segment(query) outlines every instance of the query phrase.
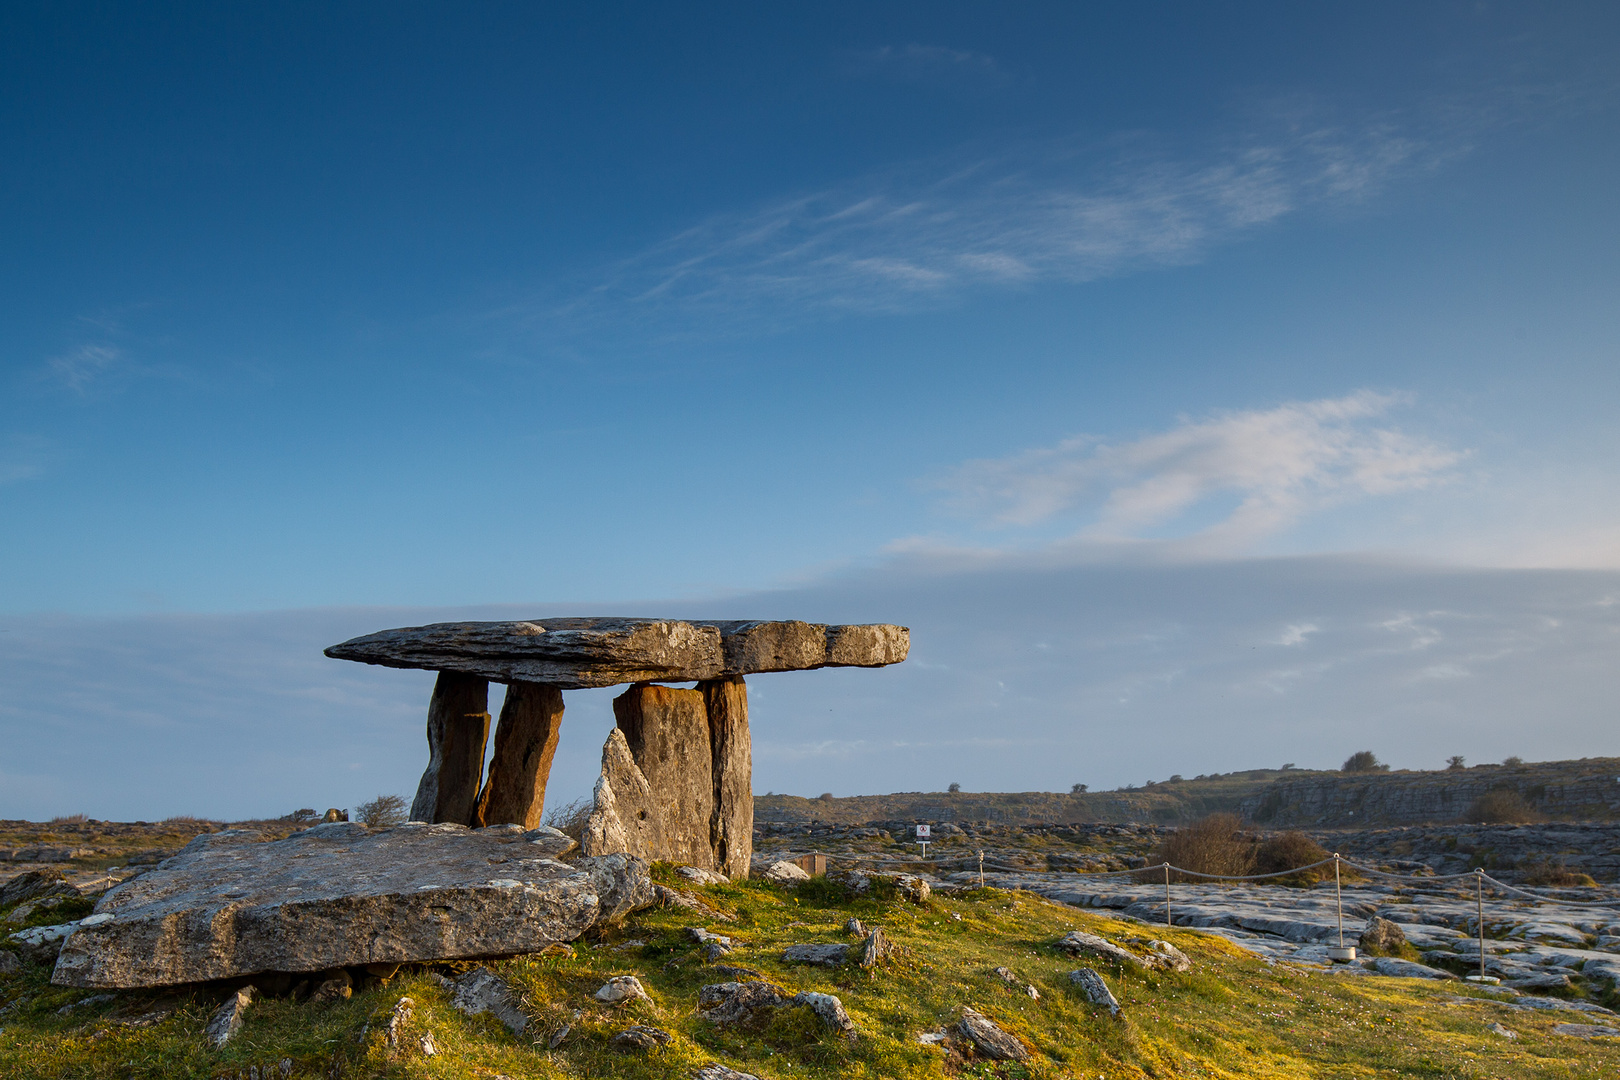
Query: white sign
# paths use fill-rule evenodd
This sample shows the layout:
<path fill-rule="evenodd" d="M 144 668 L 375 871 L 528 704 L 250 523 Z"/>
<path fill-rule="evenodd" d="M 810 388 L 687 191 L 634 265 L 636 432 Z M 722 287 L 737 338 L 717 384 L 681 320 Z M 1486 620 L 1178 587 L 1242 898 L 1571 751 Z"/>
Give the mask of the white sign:
<path fill-rule="evenodd" d="M 931 839 L 931 826 L 926 824 L 920 824 L 916 826 L 916 838 L 918 841 Z"/>

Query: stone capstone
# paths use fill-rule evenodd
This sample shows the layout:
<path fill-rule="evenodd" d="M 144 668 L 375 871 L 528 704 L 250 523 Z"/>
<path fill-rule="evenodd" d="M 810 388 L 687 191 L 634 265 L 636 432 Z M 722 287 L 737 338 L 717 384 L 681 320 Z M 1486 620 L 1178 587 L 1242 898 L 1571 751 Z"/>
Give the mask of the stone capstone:
<path fill-rule="evenodd" d="M 535 953 L 653 902 L 646 863 L 627 855 L 562 863 L 553 856 L 564 843 L 550 830 L 526 831 L 514 825 L 472 831 L 463 826 L 412 824 L 374 830 L 356 822 L 320 825 L 272 842 L 251 831 L 233 830 L 199 836 L 163 865 L 106 893 L 91 916 L 71 931 L 57 961 L 53 982 L 66 986 L 132 988 L 204 981 L 273 972 L 317 972 L 355 966 Z"/>
<path fill-rule="evenodd" d="M 878 667 L 903 661 L 909 649 L 909 630 L 889 625 L 825 625 L 799 622 L 743 621 L 712 622 L 626 618 L 550 618 L 527 621 L 446 623 L 388 630 L 355 638 L 324 650 L 329 657 L 394 667 L 454 672 L 502 682 L 518 680 L 576 689 L 655 681 L 703 681 L 737 675 L 838 666 Z"/>

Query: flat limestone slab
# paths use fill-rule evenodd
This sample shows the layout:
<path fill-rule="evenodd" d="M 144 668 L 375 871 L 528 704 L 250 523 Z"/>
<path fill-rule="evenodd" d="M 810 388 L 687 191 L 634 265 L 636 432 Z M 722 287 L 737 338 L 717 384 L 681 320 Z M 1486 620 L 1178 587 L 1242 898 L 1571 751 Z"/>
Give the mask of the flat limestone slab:
<path fill-rule="evenodd" d="M 564 689 L 602 687 L 624 683 L 702 681 L 737 675 L 838 666 L 877 667 L 902 662 L 909 651 L 909 629 L 886 624 L 829 625 L 792 621 L 691 621 L 624 618 L 552 618 L 530 621 L 445 623 L 387 630 L 349 640 L 324 650 L 326 656 L 385 666 L 455 672 L 503 682 L 523 681 L 549 684 Z"/>
<path fill-rule="evenodd" d="M 64 943 L 52 980 L 62 986 L 131 988 L 188 983 L 268 972 L 310 972 L 355 965 L 472 958 L 534 952 L 652 903 L 647 863 L 624 854 L 562 862 L 553 857 L 575 846 L 552 829 L 528 831 L 514 824 L 473 831 L 463 826 L 413 824 L 374 830 L 357 823 L 332 823 L 269 842 L 252 831 L 236 830 L 200 836 L 156 869 L 109 892 Z"/>

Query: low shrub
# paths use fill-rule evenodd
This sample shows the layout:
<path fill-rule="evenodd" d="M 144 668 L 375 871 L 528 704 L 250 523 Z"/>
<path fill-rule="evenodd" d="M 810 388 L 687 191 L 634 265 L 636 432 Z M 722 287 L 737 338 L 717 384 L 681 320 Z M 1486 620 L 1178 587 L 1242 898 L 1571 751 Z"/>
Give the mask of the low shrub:
<path fill-rule="evenodd" d="M 1290 831 L 1269 837 L 1257 846 L 1253 874 L 1277 873 L 1329 859 L 1332 855 L 1316 841 L 1302 832 Z M 1280 884 L 1308 886 L 1333 877 L 1333 867 L 1327 864 L 1274 880 Z M 1341 867 L 1341 878 L 1350 877 L 1348 868 Z"/>
<path fill-rule="evenodd" d="M 582 839 L 584 828 L 594 805 L 591 798 L 581 798 L 571 802 L 546 810 L 541 824 L 557 829 L 578 842 Z"/>
<path fill-rule="evenodd" d="M 359 805 L 355 812 L 358 821 L 372 827 L 385 827 L 403 824 L 407 819 L 407 805 L 403 797 L 396 795 L 378 795 L 377 797 Z"/>
<path fill-rule="evenodd" d="M 1561 860 L 1544 857 L 1519 865 L 1522 884 L 1539 887 L 1573 887 L 1594 886 L 1598 883 L 1588 874 L 1569 867 Z"/>
<path fill-rule="evenodd" d="M 1215 813 L 1177 830 L 1166 837 L 1158 849 L 1156 861 L 1169 863 L 1175 867 L 1199 873 L 1242 876 L 1254 872 L 1256 847 L 1251 837 L 1244 832 L 1241 819 L 1230 813 Z M 1162 872 L 1148 871 L 1144 880 L 1162 880 Z M 1178 875 L 1172 875 L 1172 880 L 1198 880 Z"/>
<path fill-rule="evenodd" d="M 1473 823 L 1488 824 L 1526 823 L 1543 820 L 1543 816 L 1515 789 L 1500 788 L 1487 792 L 1475 799 L 1465 816 L 1466 820 Z"/>

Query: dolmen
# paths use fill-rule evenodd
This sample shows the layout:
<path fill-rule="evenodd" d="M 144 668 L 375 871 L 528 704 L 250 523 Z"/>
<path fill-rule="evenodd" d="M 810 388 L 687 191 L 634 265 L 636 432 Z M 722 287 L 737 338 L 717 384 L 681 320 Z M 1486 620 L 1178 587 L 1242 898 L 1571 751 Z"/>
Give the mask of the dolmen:
<path fill-rule="evenodd" d="M 880 667 L 903 662 L 909 650 L 909 629 L 887 624 L 829 625 L 795 621 L 711 621 L 605 617 L 450 623 L 380 631 L 327 648 L 328 657 L 394 667 L 434 670 L 438 677 L 428 709 L 429 760 L 411 808 L 411 818 L 432 823 L 538 825 L 563 713 L 562 690 L 631 684 L 613 703 L 617 727 L 607 741 L 582 846 L 587 856 L 627 853 L 648 861 L 665 860 L 746 878 L 752 854 L 751 748 L 745 675 L 835 667 Z M 489 731 L 488 683 L 507 684 L 487 777 L 482 774 Z"/>
<path fill-rule="evenodd" d="M 91 916 L 51 930 L 61 943 L 52 982 L 66 986 L 132 988 L 539 952 L 653 903 L 649 863 L 663 859 L 736 878 L 748 874 L 752 842 L 751 751 L 744 675 L 835 666 L 878 667 L 904 660 L 910 633 L 899 626 L 583 618 L 519 622 L 454 623 L 383 631 L 326 649 L 331 657 L 439 672 L 428 710 L 429 759 L 406 824 L 382 829 L 338 820 L 274 839 L 249 829 L 199 835 L 175 856 L 104 894 Z M 592 807 L 579 842 L 539 822 L 563 713 L 562 690 L 631 684 L 613 703 L 617 725 L 605 744 Z M 508 684 L 487 778 L 482 775 L 489 728 L 488 685 L 491 680 Z"/>

